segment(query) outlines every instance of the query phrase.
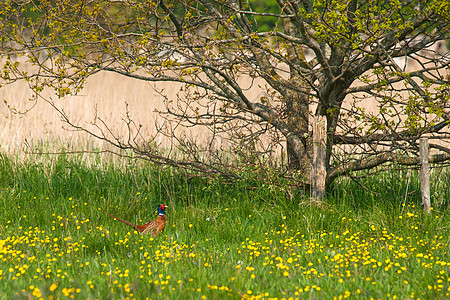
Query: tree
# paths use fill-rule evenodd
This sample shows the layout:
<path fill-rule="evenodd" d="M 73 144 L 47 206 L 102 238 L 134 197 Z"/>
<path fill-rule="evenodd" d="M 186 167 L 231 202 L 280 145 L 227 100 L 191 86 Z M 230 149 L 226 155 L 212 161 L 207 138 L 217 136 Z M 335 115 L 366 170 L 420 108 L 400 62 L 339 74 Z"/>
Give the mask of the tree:
<path fill-rule="evenodd" d="M 178 99 L 167 99 L 166 118 L 191 126 L 208 126 L 213 133 L 227 133 L 234 144 L 254 151 L 252 159 L 260 159 L 264 149 L 254 146 L 264 136 L 274 139 L 264 144 L 272 151 L 273 140 L 285 144 L 290 174 L 297 172 L 304 175 L 302 182 L 309 185 L 313 160 L 324 169 L 320 183 L 318 197 L 323 194 L 323 189 L 339 176 L 389 163 L 413 165 L 418 163 L 418 141 L 420 137 L 429 137 L 431 147 L 440 151 L 429 159 L 432 164 L 450 159 L 450 150 L 441 141 L 447 137 L 450 108 L 448 67 L 450 58 L 445 46 L 438 49 L 437 44 L 449 38 L 450 16 L 448 1 L 348 0 L 277 0 L 277 6 L 269 11 L 248 1 L 222 0 L 179 1 L 175 0 L 106 0 L 22 1 L 5 0 L 1 7 L 0 44 L 4 59 L 2 76 L 4 83 L 26 79 L 37 95 L 47 88 L 53 88 L 59 97 L 78 92 L 88 77 L 104 70 L 150 82 L 170 81 L 181 84 L 183 95 Z M 186 151 L 184 159 L 178 160 L 167 156 L 139 137 L 139 126 L 128 119 L 130 134 L 125 140 L 107 129 L 107 124 L 96 122 L 97 132 L 76 124 L 61 111 L 64 120 L 73 127 L 84 130 L 122 149 L 131 149 L 137 154 L 152 161 L 232 177 L 238 176 L 230 164 L 226 164 L 210 151 L 206 161 L 199 148 L 179 138 L 180 148 Z M 264 96 L 254 100 L 240 82 L 241 77 L 251 78 Z M 26 73 L 13 58 L 13 54 L 25 54 L 36 67 L 34 73 Z M 321 121 L 325 135 L 315 140 L 313 119 Z M 39 51 L 49 53 L 45 62 L 37 58 Z M 376 111 L 367 111 L 367 103 L 375 101 Z M 419 66 L 413 70 L 407 69 L 411 63 Z M 262 24 L 275 24 L 270 29 Z M 309 52 L 314 58 L 307 59 Z"/>

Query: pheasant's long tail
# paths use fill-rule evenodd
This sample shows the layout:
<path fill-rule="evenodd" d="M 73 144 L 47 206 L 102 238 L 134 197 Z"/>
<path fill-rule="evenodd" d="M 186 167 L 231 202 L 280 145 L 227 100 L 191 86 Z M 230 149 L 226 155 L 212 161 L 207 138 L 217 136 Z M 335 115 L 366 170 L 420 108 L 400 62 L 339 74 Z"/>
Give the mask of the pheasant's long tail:
<path fill-rule="evenodd" d="M 136 225 L 132 223 L 125 220 L 119 218 L 105 211 L 104 212 L 115 219 L 128 225 L 136 229 Z"/>

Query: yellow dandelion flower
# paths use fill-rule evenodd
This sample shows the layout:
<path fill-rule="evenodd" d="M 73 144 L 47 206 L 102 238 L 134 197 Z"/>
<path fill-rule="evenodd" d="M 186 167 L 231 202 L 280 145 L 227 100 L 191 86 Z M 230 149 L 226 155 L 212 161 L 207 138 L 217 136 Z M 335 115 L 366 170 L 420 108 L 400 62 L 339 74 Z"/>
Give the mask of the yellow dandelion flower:
<path fill-rule="evenodd" d="M 55 291 L 58 285 L 55 283 L 53 283 L 49 288 L 49 289 L 51 292 Z"/>

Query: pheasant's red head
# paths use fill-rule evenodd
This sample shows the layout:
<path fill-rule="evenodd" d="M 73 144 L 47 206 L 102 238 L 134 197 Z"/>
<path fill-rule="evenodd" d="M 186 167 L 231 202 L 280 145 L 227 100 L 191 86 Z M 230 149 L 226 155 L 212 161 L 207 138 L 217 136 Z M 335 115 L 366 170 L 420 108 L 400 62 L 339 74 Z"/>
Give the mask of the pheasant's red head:
<path fill-rule="evenodd" d="M 159 205 L 157 210 L 159 215 L 165 215 L 165 210 L 167 206 L 168 205 L 163 204 L 161 204 Z"/>

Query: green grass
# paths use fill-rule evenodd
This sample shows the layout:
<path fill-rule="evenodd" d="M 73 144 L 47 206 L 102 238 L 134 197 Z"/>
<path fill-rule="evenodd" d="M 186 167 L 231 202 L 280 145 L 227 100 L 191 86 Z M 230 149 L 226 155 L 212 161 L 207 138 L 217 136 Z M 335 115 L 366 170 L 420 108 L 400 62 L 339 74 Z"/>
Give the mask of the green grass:
<path fill-rule="evenodd" d="M 169 168 L 151 166 L 130 160 L 105 162 L 100 156 L 85 157 L 49 156 L 18 162 L 4 155 L 0 159 L 0 299 L 42 298 L 109 299 L 128 298 L 179 299 L 268 298 L 331 299 L 335 298 L 390 299 L 442 299 L 450 297 L 449 212 L 441 207 L 435 207 L 431 215 L 423 214 L 420 207 L 420 191 L 416 172 L 394 171 L 359 180 L 365 188 L 348 179 L 342 179 L 331 187 L 325 203 L 315 204 L 300 194 L 289 200 L 283 189 L 249 180 L 242 180 L 232 185 L 216 180 L 193 177 Z M 133 222 L 143 223 L 155 217 L 156 204 L 167 203 L 168 224 L 163 234 L 155 238 L 135 233 L 127 226 L 105 215 L 99 208 Z M 433 204 L 449 198 L 449 173 L 445 170 L 435 170 L 432 179 Z"/>

